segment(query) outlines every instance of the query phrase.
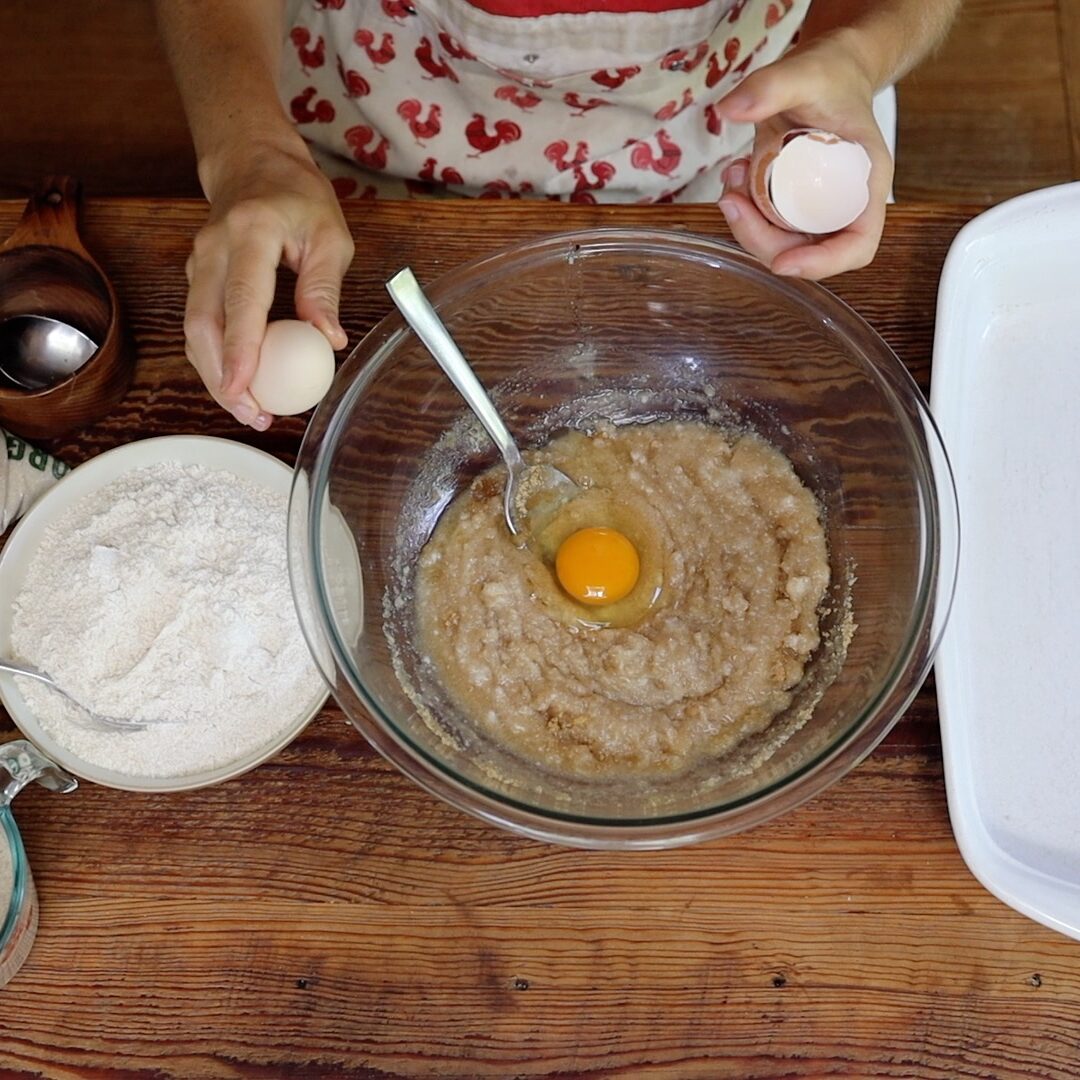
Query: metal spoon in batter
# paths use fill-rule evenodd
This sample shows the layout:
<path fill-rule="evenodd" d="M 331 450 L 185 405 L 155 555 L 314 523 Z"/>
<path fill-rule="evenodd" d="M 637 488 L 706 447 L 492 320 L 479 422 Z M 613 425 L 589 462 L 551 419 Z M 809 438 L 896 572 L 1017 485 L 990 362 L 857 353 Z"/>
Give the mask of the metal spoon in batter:
<path fill-rule="evenodd" d="M 523 535 L 527 518 L 531 518 L 530 527 L 534 531 L 541 518 L 545 519 L 581 490 L 573 480 L 551 465 L 526 465 L 509 431 L 485 390 L 423 292 L 411 269 L 404 268 L 390 280 L 386 287 L 403 316 L 473 411 L 503 456 L 508 472 L 504 495 L 504 515 L 510 534 Z"/>

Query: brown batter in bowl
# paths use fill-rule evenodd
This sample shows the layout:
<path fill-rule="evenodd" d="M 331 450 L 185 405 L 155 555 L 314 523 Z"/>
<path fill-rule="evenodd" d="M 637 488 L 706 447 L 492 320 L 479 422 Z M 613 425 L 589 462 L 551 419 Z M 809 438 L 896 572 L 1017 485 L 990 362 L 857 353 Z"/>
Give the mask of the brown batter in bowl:
<path fill-rule="evenodd" d="M 480 477 L 449 506 L 419 558 L 415 586 L 418 647 L 465 721 L 518 756 L 549 770 L 582 778 L 621 779 L 671 777 L 723 756 L 787 709 L 820 638 L 819 613 L 831 576 L 818 503 L 783 455 L 759 436 L 700 423 L 660 422 L 562 434 L 537 454 L 604 499 L 598 512 L 586 496 L 567 505 L 562 513 L 578 528 L 575 502 L 585 513 L 620 514 L 617 524 L 636 544 L 645 570 L 628 602 L 637 607 L 629 625 L 592 626 L 593 613 L 566 595 L 537 551 L 517 545 L 502 522 L 500 469 Z"/>

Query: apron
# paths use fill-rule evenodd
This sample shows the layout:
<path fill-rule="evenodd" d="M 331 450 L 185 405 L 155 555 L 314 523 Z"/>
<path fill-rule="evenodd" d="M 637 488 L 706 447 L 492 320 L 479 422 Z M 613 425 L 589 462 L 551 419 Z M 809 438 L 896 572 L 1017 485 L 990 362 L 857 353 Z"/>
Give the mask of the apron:
<path fill-rule="evenodd" d="M 780 57 L 792 42 L 811 0 L 606 0 L 606 11 L 589 11 L 590 0 L 561 0 L 561 14 L 530 14 L 546 0 L 293 0 L 287 5 L 288 31 L 280 83 L 283 103 L 340 197 L 397 198 L 444 194 L 496 198 L 530 197 L 577 202 L 713 202 L 722 194 L 722 169 L 752 146 L 753 126 L 723 122 L 714 107 L 747 73 Z"/>

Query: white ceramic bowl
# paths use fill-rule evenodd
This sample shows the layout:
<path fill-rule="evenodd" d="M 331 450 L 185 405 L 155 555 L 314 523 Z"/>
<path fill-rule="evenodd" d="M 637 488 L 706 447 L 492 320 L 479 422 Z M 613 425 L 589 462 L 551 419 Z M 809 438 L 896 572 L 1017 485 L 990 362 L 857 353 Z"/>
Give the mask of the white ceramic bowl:
<path fill-rule="evenodd" d="M 79 466 L 43 495 L 13 531 L 0 554 L 0 596 L 9 598 L 9 603 L 0 605 L 0 655 L 12 658 L 11 635 L 13 610 L 10 601 L 19 595 L 31 561 L 45 530 L 77 501 L 135 469 L 164 461 L 228 471 L 288 497 L 292 480 L 292 469 L 263 451 L 225 439 L 186 435 L 154 438 L 127 444 L 102 454 Z M 0 672 L 0 697 L 16 725 L 43 753 L 80 778 L 122 790 L 166 792 L 188 790 L 223 782 L 251 769 L 275 755 L 294 738 L 321 709 L 329 694 L 324 685 L 289 725 L 279 731 L 273 739 L 223 767 L 175 777 L 135 777 L 82 761 L 43 729 L 16 685 L 15 677 Z"/>

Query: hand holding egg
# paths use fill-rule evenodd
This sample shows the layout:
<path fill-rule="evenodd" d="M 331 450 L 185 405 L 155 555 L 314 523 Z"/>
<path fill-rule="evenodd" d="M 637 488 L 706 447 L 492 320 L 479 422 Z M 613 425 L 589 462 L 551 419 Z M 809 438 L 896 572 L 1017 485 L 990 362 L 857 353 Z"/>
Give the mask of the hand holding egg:
<path fill-rule="evenodd" d="M 211 209 L 206 223 L 197 236 L 185 268 L 189 285 L 184 322 L 186 354 L 213 398 L 240 422 L 262 432 L 269 427 L 275 409 L 255 398 L 250 388 L 267 328 L 267 318 L 277 292 L 279 266 L 285 266 L 296 275 L 293 300 L 296 317 L 317 327 L 336 350 L 346 347 L 347 339 L 338 317 L 341 284 L 355 248 L 332 184 L 311 160 L 291 125 L 282 143 L 266 144 L 257 156 L 241 143 L 225 147 L 205 179 Z"/>
<path fill-rule="evenodd" d="M 262 410 L 273 415 L 293 415 L 307 411 L 319 402 L 330 387 L 335 370 L 333 349 L 324 334 L 309 323 L 293 320 L 281 320 L 269 324 L 260 349 L 258 366 L 250 384 L 250 392 Z"/>

